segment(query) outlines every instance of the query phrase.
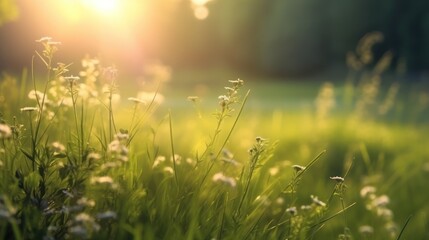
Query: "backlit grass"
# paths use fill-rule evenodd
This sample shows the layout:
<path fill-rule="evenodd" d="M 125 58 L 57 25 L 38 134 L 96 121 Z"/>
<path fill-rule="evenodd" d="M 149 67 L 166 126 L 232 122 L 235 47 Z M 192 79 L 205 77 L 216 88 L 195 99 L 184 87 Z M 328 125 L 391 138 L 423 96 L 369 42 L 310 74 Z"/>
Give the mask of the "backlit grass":
<path fill-rule="evenodd" d="M 129 96 L 120 91 L 120 77 L 114 67 L 101 67 L 99 60 L 87 57 L 81 62 L 82 72 L 71 73 L 67 64 L 57 63 L 55 56 L 60 44 L 49 38 L 41 38 L 42 50 L 35 53 L 30 72 L 24 72 L 21 80 L 4 74 L 1 81 L 0 168 L 0 236 L 5 239 L 287 239 L 397 239 L 404 238 L 423 239 L 427 237 L 428 195 L 424 190 L 429 174 L 425 115 L 428 110 L 424 90 L 412 92 L 421 99 L 408 109 L 406 93 L 399 90 L 399 83 L 382 85 L 383 64 L 387 61 L 388 55 L 371 70 L 356 69 L 344 84 L 326 83 L 303 89 L 298 86 L 294 92 L 281 83 L 256 85 L 255 98 L 245 81 L 236 79 L 210 85 L 210 91 L 203 86 L 189 89 L 188 93 L 165 83 L 168 71 L 162 68 L 140 89 L 134 89 Z M 289 91 L 293 94 L 307 96 L 302 98 L 281 96 Z M 355 57 L 353 65 L 370 64 Z M 414 115 L 405 120 L 401 114 Z"/>

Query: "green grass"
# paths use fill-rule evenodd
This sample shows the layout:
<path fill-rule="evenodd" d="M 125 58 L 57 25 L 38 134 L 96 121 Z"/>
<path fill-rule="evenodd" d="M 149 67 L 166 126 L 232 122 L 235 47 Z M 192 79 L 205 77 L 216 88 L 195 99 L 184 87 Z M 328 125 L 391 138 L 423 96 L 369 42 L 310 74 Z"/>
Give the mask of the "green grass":
<path fill-rule="evenodd" d="M 58 66 L 53 62 L 57 44 L 42 38 L 43 51 L 34 58 L 34 71 L 24 72 L 21 80 L 4 74 L 0 83 L 1 102 L 0 147 L 0 239 L 131 239 L 426 239 L 429 209 L 425 184 L 429 179 L 427 105 L 424 99 L 425 89 L 402 88 L 398 93 L 388 97 L 393 85 L 372 79 L 382 74 L 371 70 L 353 79 L 326 84 L 315 79 L 279 81 L 257 77 L 252 81 L 228 81 L 231 70 L 206 70 L 196 73 L 187 71 L 173 72 L 171 81 L 163 84 L 150 80 L 139 90 L 131 82 L 121 86 L 121 78 L 112 67 L 104 75 L 97 61 L 88 59 L 79 80 L 66 71 L 67 66 Z M 140 90 L 153 93 L 147 98 L 126 98 L 138 96 Z M 419 95 L 423 100 L 408 104 Z M 39 90 L 38 94 L 28 94 L 32 90 Z M 116 101 L 119 92 L 122 101 Z"/>

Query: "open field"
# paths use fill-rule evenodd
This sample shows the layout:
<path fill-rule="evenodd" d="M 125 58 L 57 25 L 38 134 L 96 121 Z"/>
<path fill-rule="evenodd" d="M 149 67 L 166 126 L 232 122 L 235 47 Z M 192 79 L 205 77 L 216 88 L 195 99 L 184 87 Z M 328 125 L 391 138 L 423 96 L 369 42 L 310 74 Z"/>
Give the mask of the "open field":
<path fill-rule="evenodd" d="M 428 239 L 429 194 L 425 186 L 429 179 L 428 89 L 421 85 L 410 86 L 394 79 L 385 81 L 382 73 L 372 70 L 345 75 L 343 79 L 328 79 L 331 83 L 309 79 L 275 81 L 258 77 L 251 81 L 231 80 L 229 71 L 209 70 L 198 73 L 186 71 L 173 72 L 168 81 L 147 80 L 144 85 L 123 80 L 112 67 L 100 71 L 97 60 L 87 58 L 81 73 L 67 74 L 67 66 L 51 63 L 54 44 L 41 40 L 45 51 L 36 57 L 37 67 L 45 71 L 35 77 L 29 71 L 21 78 L 3 75 L 1 82 L 0 174 L 0 237 L 4 239 L 86 239 L 349 239 Z"/>

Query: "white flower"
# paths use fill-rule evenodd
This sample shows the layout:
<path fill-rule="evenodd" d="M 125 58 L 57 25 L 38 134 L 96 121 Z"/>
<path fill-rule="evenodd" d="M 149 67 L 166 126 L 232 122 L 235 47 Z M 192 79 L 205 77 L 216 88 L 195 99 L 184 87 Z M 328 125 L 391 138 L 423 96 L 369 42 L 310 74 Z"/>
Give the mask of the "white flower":
<path fill-rule="evenodd" d="M 38 111 L 38 108 L 36 107 L 24 107 L 19 110 L 22 112 L 29 112 Z"/>
<path fill-rule="evenodd" d="M 373 194 L 376 192 L 376 188 L 372 186 L 366 186 L 362 188 L 360 192 L 361 197 L 363 198 Z"/>
<path fill-rule="evenodd" d="M 169 167 L 164 167 L 163 171 L 167 173 L 172 175 L 173 173 L 174 175 L 174 171 L 173 168 Z"/>
<path fill-rule="evenodd" d="M 234 178 L 225 176 L 222 172 L 220 172 L 213 175 L 212 180 L 215 182 L 219 182 L 223 183 L 232 187 L 235 187 L 236 185 L 236 180 Z"/>
<path fill-rule="evenodd" d="M 326 203 L 322 202 L 324 201 L 319 200 L 317 196 L 315 196 L 311 195 L 311 200 L 312 198 L 313 203 L 319 206 L 325 207 L 326 205 Z"/>
<path fill-rule="evenodd" d="M 373 233 L 374 231 L 373 227 L 372 227 L 368 225 L 364 225 L 359 227 L 359 232 L 364 235 L 368 235 Z"/>
<path fill-rule="evenodd" d="M 157 156 L 153 164 L 152 168 L 154 168 L 158 166 L 160 164 L 166 160 L 165 156 Z"/>
<path fill-rule="evenodd" d="M 57 153 L 64 152 L 66 148 L 65 147 L 64 145 L 59 142 L 53 142 L 51 145 L 51 146 L 54 151 L 55 152 Z"/>
<path fill-rule="evenodd" d="M 100 177 L 92 177 L 91 179 L 91 183 L 98 183 L 102 184 L 105 183 L 109 184 L 113 184 L 113 179 L 109 176 L 102 176 Z"/>
<path fill-rule="evenodd" d="M 382 195 L 378 197 L 373 200 L 374 205 L 378 207 L 383 207 L 387 205 L 390 201 L 389 197 L 386 195 Z"/>
<path fill-rule="evenodd" d="M 87 156 L 87 160 L 90 161 L 96 161 L 100 159 L 101 157 L 101 155 L 97 153 L 93 152 L 89 153 Z"/>
<path fill-rule="evenodd" d="M 1 124 L 0 122 L 0 139 L 4 139 L 9 138 L 12 136 L 12 131 L 10 127 L 6 124 Z"/>

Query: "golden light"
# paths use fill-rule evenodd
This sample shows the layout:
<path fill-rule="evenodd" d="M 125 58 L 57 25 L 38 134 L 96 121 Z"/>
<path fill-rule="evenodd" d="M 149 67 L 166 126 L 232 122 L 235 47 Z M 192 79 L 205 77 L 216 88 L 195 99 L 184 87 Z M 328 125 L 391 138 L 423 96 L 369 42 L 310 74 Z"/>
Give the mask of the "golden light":
<path fill-rule="evenodd" d="M 84 5 L 101 14 L 112 14 L 118 11 L 119 5 L 119 1 L 117 0 L 82 0 Z"/>
<path fill-rule="evenodd" d="M 194 15 L 198 20 L 202 20 L 206 19 L 209 15 L 209 11 L 206 5 L 207 3 L 211 1 L 212 0 L 191 0 L 192 6 L 193 4 Z"/>

